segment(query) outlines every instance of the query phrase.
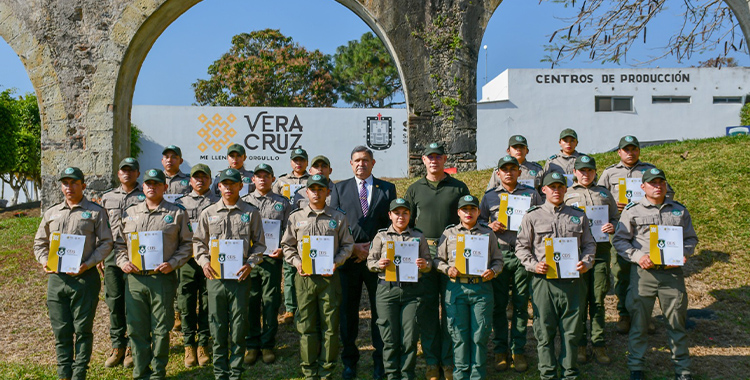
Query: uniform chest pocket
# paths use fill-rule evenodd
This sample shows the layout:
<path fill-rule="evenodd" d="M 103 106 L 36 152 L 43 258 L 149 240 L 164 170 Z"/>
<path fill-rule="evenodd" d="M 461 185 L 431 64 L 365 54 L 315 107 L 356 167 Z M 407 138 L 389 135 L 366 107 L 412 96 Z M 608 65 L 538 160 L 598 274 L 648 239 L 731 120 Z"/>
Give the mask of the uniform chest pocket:
<path fill-rule="evenodd" d="M 639 226 L 658 225 L 659 223 L 659 218 L 656 216 L 650 216 L 634 217 L 633 221 L 634 221 L 635 225 Z"/>
<path fill-rule="evenodd" d="M 315 223 L 315 228 L 314 235 L 325 236 L 335 236 L 335 229 L 338 225 L 339 222 L 334 219 L 330 219 L 328 220 L 317 220 Z"/>
<path fill-rule="evenodd" d="M 582 235 L 583 231 L 583 220 L 579 220 L 581 221 L 577 224 L 571 223 L 567 223 L 564 228 L 566 235 L 566 237 L 577 236 L 578 236 Z"/>
<path fill-rule="evenodd" d="M 545 238 L 552 237 L 553 233 L 553 229 L 551 225 L 547 223 L 544 223 L 546 224 L 535 226 L 534 227 L 534 231 L 539 238 Z"/>
<path fill-rule="evenodd" d="M 217 218 L 213 220 L 212 221 L 210 216 L 209 219 L 209 235 L 213 237 L 218 236 L 219 236 L 225 233 L 225 220 L 222 218 Z"/>
<path fill-rule="evenodd" d="M 678 215 L 671 215 L 670 213 L 670 215 L 662 217 L 662 224 L 666 225 L 677 226 L 683 226 L 683 217 L 682 215 L 676 216 Z"/>
<path fill-rule="evenodd" d="M 176 241 L 178 237 L 180 231 L 180 227 L 175 223 L 177 222 L 173 222 L 171 223 L 166 223 L 162 229 L 163 233 L 164 236 L 174 240 L 172 241 Z"/>
<path fill-rule="evenodd" d="M 77 222 L 76 231 L 78 233 L 82 235 L 89 235 L 94 233 L 95 229 L 95 220 L 91 218 L 87 218 L 89 219 L 82 219 Z"/>

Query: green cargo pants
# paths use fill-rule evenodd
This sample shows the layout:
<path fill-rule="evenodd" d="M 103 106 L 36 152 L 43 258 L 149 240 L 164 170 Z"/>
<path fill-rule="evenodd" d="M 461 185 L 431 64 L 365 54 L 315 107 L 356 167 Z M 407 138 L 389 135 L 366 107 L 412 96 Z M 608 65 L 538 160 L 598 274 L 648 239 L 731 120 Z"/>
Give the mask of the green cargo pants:
<path fill-rule="evenodd" d="M 183 340 L 185 346 L 199 346 L 206 347 L 209 345 L 210 335 L 208 304 L 208 293 L 206 283 L 206 278 L 202 269 L 192 258 L 187 264 L 180 268 L 179 275 L 179 283 L 177 296 L 182 326 Z"/>
<path fill-rule="evenodd" d="M 47 301 L 51 325 L 55 339 L 55 345 L 57 360 L 57 378 L 85 379 L 93 347 L 93 323 L 97 305 L 99 300 L 98 295 L 101 288 L 101 280 L 95 267 L 78 276 L 72 276 L 65 274 L 50 274 L 48 278 Z"/>
<path fill-rule="evenodd" d="M 107 304 L 109 311 L 110 327 L 109 331 L 112 348 L 124 348 L 128 346 L 127 328 L 125 306 L 125 301 L 126 285 L 125 274 L 116 264 L 113 251 L 105 260 L 104 272 L 105 302 Z"/>
<path fill-rule="evenodd" d="M 224 280 L 207 280 L 207 284 L 209 300 L 209 315 L 211 335 L 213 339 L 213 360 L 215 380 L 240 380 L 243 369 L 243 360 L 245 352 L 245 335 L 247 331 L 248 309 L 248 303 L 250 288 L 250 281 Z"/>
<path fill-rule="evenodd" d="M 447 326 L 447 319 L 445 311 L 445 292 L 449 278 L 433 267 L 429 272 L 422 274 L 420 281 L 423 287 L 423 293 L 421 298 L 417 317 L 420 328 L 420 338 L 425 362 L 429 366 L 453 366 L 453 352 L 452 341 Z M 429 248 L 433 258 L 436 253 L 436 246 L 430 245 Z"/>
<path fill-rule="evenodd" d="M 128 331 L 134 364 L 133 379 L 162 379 L 166 377 L 166 368 L 169 358 L 169 348 L 170 332 L 174 325 L 174 311 L 173 307 L 178 283 L 177 275 L 174 271 L 168 274 L 158 274 L 148 275 L 128 274 L 127 279 L 127 290 L 125 297 Z"/>
<path fill-rule="evenodd" d="M 587 337 L 589 332 L 593 347 L 604 347 L 606 344 L 604 339 L 605 319 L 606 312 L 605 307 L 605 299 L 610 287 L 610 252 L 611 244 L 608 242 L 598 242 L 597 247 L 594 265 L 592 269 L 581 275 L 582 278 L 587 285 L 587 294 L 584 298 L 580 310 L 580 316 L 582 332 L 579 347 L 587 347 Z M 591 327 L 589 331 L 586 326 L 587 312 L 590 319 Z"/>
<path fill-rule="evenodd" d="M 512 251 L 504 251 L 504 263 L 502 272 L 491 281 L 494 295 L 493 324 L 494 334 L 493 341 L 495 353 L 507 353 L 509 349 L 509 336 L 508 321 L 506 310 L 509 301 L 512 302 L 513 312 L 510 328 L 510 350 L 512 354 L 523 354 L 527 339 L 528 310 L 530 278 L 529 274 Z"/>
<path fill-rule="evenodd" d="M 287 263 L 283 261 L 283 278 L 284 282 L 283 286 L 284 300 L 285 311 L 287 312 L 296 313 L 297 309 L 297 302 L 295 288 L 295 278 L 297 274 L 297 270 L 294 266 Z"/>
<path fill-rule="evenodd" d="M 273 349 L 275 345 L 275 340 L 278 329 L 278 314 L 281 302 L 282 260 L 266 257 L 250 275 L 249 312 L 248 332 L 246 339 L 246 345 L 248 349 Z"/>
<path fill-rule="evenodd" d="M 300 363 L 304 376 L 309 379 L 325 379 L 332 378 L 340 347 L 339 335 L 340 319 L 339 311 L 342 294 L 340 279 L 338 272 L 334 272 L 333 276 L 325 277 L 317 275 L 309 276 L 295 276 L 295 286 L 298 310 L 295 316 L 296 327 L 300 335 Z"/>
<path fill-rule="evenodd" d="M 534 315 L 533 327 L 535 336 L 538 342 L 538 367 L 541 379 L 576 379 L 579 373 L 577 366 L 577 349 L 581 334 L 580 307 L 586 294 L 586 283 L 581 279 L 546 279 L 545 275 L 534 274 L 532 278 L 532 299 Z M 559 361 L 555 354 L 555 339 L 558 329 L 560 330 L 561 342 Z M 559 376 L 558 361 L 562 369 L 562 377 Z"/>
<path fill-rule="evenodd" d="M 487 347 L 492 326 L 492 316 L 494 305 L 493 289 L 491 282 L 481 282 L 470 284 L 448 281 L 445 295 L 447 320 L 448 329 L 451 335 L 454 349 L 454 359 L 455 367 L 453 376 L 454 380 L 481 380 L 487 377 L 486 363 L 487 357 Z"/>
<path fill-rule="evenodd" d="M 629 317 L 630 315 L 626 306 L 626 300 L 630 283 L 631 263 L 626 260 L 616 252 L 615 248 L 611 247 L 611 256 L 613 256 L 612 263 L 612 270 L 614 291 L 617 298 L 617 307 L 618 315 L 622 317 Z"/>
<path fill-rule="evenodd" d="M 690 363 L 686 327 L 688 300 L 682 268 L 644 270 L 636 264 L 632 264 L 631 277 L 631 290 L 628 294 L 627 304 L 631 317 L 631 326 L 628 343 L 628 368 L 633 371 L 646 369 L 645 357 L 648 350 L 648 340 L 647 336 L 648 324 L 657 297 L 667 322 L 667 328 L 668 344 L 671 351 L 676 374 L 691 374 L 689 369 Z"/>
<path fill-rule="evenodd" d="M 421 283 L 401 283 L 400 287 L 398 283 L 379 280 L 376 295 L 376 306 L 378 313 L 377 324 L 384 344 L 383 351 L 383 361 L 385 373 L 388 380 L 411 380 L 416 379 L 415 369 L 416 365 L 418 335 L 418 326 L 416 318 L 420 297 L 423 291 Z"/>

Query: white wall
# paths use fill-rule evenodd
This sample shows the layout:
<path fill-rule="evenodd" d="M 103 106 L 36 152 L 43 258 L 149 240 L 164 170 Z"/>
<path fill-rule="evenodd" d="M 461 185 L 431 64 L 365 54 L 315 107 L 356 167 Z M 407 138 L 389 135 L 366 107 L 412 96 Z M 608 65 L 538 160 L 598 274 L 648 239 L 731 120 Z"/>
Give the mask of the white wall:
<path fill-rule="evenodd" d="M 739 125 L 739 112 L 742 104 L 713 104 L 713 96 L 744 96 L 750 92 L 750 70 L 743 68 L 687 68 L 655 69 L 509 69 L 483 87 L 482 101 L 478 106 L 477 156 L 479 169 L 493 167 L 505 152 L 509 136 L 522 133 L 529 140 L 529 160 L 542 160 L 559 151 L 558 139 L 561 129 L 573 128 L 579 135 L 578 151 L 593 153 L 607 151 L 616 147 L 621 137 L 626 134 L 636 135 L 640 141 L 704 138 L 725 135 L 726 127 Z M 633 96 L 633 112 L 595 112 L 595 96 Z M 653 83 L 647 82 L 631 83 L 630 75 L 659 75 L 684 78 L 686 74 L 690 81 Z M 652 104 L 652 96 L 669 96 L 690 96 L 690 104 Z M 553 79 L 544 75 L 554 75 L 562 82 L 564 74 L 568 83 L 543 83 Z M 571 74 L 584 79 L 585 83 L 570 83 Z M 508 92 L 507 100 L 499 95 Z M 613 75 L 614 83 L 608 83 Z"/>

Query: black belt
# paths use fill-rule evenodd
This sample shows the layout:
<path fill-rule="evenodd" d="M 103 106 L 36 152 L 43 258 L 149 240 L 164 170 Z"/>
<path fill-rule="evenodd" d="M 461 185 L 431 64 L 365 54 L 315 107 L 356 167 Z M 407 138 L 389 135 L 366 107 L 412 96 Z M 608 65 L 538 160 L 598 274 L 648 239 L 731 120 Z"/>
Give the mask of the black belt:
<path fill-rule="evenodd" d="M 557 282 L 573 282 L 579 280 L 581 280 L 581 277 L 577 278 L 558 278 L 548 279 L 545 274 L 543 274 L 533 273 L 534 276 L 538 278 Z"/>
<path fill-rule="evenodd" d="M 485 282 L 491 281 L 491 279 L 484 279 L 483 277 L 479 276 L 473 276 L 471 277 L 462 277 L 450 278 L 451 281 L 454 282 L 465 284 L 477 284 Z"/>
<path fill-rule="evenodd" d="M 650 268 L 645 270 L 669 270 L 677 268 L 675 267 L 670 267 L 666 265 L 659 265 L 655 264 Z M 633 266 L 640 268 L 640 265 L 636 263 L 632 263 Z"/>
<path fill-rule="evenodd" d="M 407 288 L 409 287 L 415 286 L 419 283 L 413 282 L 399 282 L 401 281 L 396 282 L 388 281 L 382 279 L 379 279 L 377 284 L 391 287 Z"/>
<path fill-rule="evenodd" d="M 141 271 L 139 271 L 131 273 L 132 274 L 146 276 L 154 275 L 158 274 L 162 274 L 162 272 L 154 270 L 146 270 L 148 271 L 143 270 Z"/>

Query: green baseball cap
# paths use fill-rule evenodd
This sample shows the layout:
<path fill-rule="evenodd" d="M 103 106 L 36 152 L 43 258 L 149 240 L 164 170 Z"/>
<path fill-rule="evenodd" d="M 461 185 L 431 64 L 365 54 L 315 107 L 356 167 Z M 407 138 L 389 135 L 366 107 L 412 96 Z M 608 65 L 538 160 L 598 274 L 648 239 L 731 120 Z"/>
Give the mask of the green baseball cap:
<path fill-rule="evenodd" d="M 327 157 L 322 155 L 318 155 L 313 158 L 310 164 L 313 166 L 319 161 L 323 161 L 326 165 L 330 167 L 330 161 Z"/>
<path fill-rule="evenodd" d="M 246 155 L 246 153 L 245 149 L 242 145 L 235 143 L 234 143 L 227 148 L 227 155 L 228 155 L 234 152 L 238 153 L 242 155 Z"/>
<path fill-rule="evenodd" d="M 162 152 L 162 155 L 164 155 L 170 150 L 176 153 L 178 156 L 182 157 L 181 149 L 177 146 L 175 145 L 169 145 L 165 147 Z"/>
<path fill-rule="evenodd" d="M 471 205 L 477 207 L 479 207 L 479 199 L 471 195 L 464 195 L 459 199 L 458 204 L 458 209 L 462 208 L 466 206 Z"/>
<path fill-rule="evenodd" d="M 130 167 L 135 170 L 139 170 L 139 163 L 135 158 L 131 157 L 127 157 L 120 162 L 118 169 L 122 169 L 124 167 Z"/>
<path fill-rule="evenodd" d="M 161 183 L 166 183 L 166 177 L 162 170 L 156 169 L 151 169 L 147 171 L 146 170 L 143 181 L 146 182 L 152 180 L 150 181 L 155 181 Z"/>
<path fill-rule="evenodd" d="M 210 178 L 211 176 L 211 171 L 209 167 L 205 164 L 195 164 L 191 169 L 191 170 L 190 174 L 192 178 L 196 173 L 201 172 L 207 174 Z"/>
<path fill-rule="evenodd" d="M 304 149 L 300 148 L 297 148 L 293 150 L 292 149 L 290 157 L 292 160 L 296 158 L 304 158 L 306 161 L 308 158 L 308 154 Z"/>
<path fill-rule="evenodd" d="M 511 136 L 508 143 L 508 147 L 511 147 L 517 145 L 522 145 L 528 147 L 527 139 L 524 136 L 520 135 L 513 135 L 515 136 Z"/>
<path fill-rule="evenodd" d="M 226 180 L 237 183 L 238 182 L 242 182 L 242 179 L 241 174 L 238 170 L 231 168 L 224 170 L 220 172 L 219 178 L 219 182 L 222 182 Z"/>
<path fill-rule="evenodd" d="M 547 186 L 552 184 L 555 183 L 559 183 L 563 185 L 563 186 L 567 186 L 567 181 L 563 174 L 560 173 L 556 171 L 552 171 L 552 172 L 545 174 L 542 183 L 543 186 Z"/>
<path fill-rule="evenodd" d="M 513 165 L 520 166 L 516 158 L 512 156 L 508 155 L 505 156 L 498 161 L 497 168 L 501 168 L 505 165 L 511 164 Z"/>
<path fill-rule="evenodd" d="M 652 181 L 657 178 L 660 178 L 666 181 L 667 180 L 665 172 L 663 170 L 653 167 L 655 168 L 647 169 L 644 173 L 642 179 L 643 183 L 647 183 Z"/>
<path fill-rule="evenodd" d="M 559 139 L 561 140 L 565 138 L 566 137 L 572 137 L 578 140 L 577 134 L 573 129 L 567 128 L 562 131 L 561 131 Z"/>
<path fill-rule="evenodd" d="M 638 140 L 635 136 L 629 135 L 625 136 L 623 136 L 620 140 L 618 145 L 618 149 L 621 149 L 629 145 L 632 145 L 637 147 L 640 148 L 640 144 Z"/>
<path fill-rule="evenodd" d="M 307 188 L 309 188 L 313 185 L 318 185 L 327 188 L 329 184 L 327 179 L 324 176 L 317 174 L 314 175 L 309 177 L 306 184 Z"/>
<path fill-rule="evenodd" d="M 63 169 L 60 174 L 59 179 L 60 180 L 67 178 L 84 181 L 84 176 L 82 172 L 79 168 L 75 167 L 68 167 L 64 169 Z"/>
<path fill-rule="evenodd" d="M 270 165 L 263 163 L 261 163 L 255 167 L 254 172 L 256 173 L 260 171 L 262 171 L 266 172 L 272 176 L 274 176 L 274 172 L 272 167 Z"/>
<path fill-rule="evenodd" d="M 436 142 L 434 142 L 427 145 L 424 150 L 423 155 L 426 156 L 433 154 L 445 155 L 445 149 L 443 145 Z"/>
<path fill-rule="evenodd" d="M 596 170 L 596 163 L 594 158 L 587 155 L 582 155 L 578 157 L 577 157 L 574 164 L 574 169 L 579 170 L 585 168 L 589 168 L 595 170 Z"/>
<path fill-rule="evenodd" d="M 403 198 L 398 198 L 393 200 L 390 204 L 389 211 L 393 211 L 398 208 L 403 207 L 409 209 L 411 208 L 410 203 Z"/>

